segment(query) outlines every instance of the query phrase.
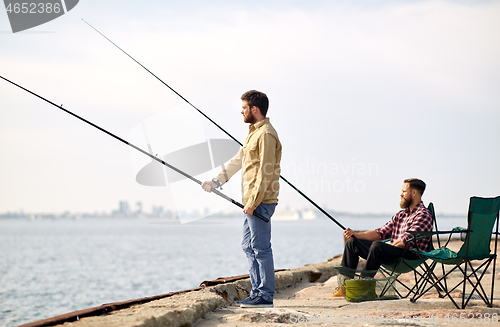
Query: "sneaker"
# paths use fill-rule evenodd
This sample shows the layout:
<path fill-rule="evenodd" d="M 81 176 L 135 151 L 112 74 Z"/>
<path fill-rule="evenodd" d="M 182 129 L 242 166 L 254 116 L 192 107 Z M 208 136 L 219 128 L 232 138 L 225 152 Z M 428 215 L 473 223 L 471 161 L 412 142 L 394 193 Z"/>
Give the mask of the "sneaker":
<path fill-rule="evenodd" d="M 326 297 L 345 297 L 346 293 L 345 288 L 345 286 L 340 286 L 337 290 L 333 295 L 329 295 Z"/>
<path fill-rule="evenodd" d="M 237 301 L 236 304 L 241 304 L 253 301 L 254 300 L 256 296 L 252 296 L 252 297 L 249 296 L 243 300 Z"/>
<path fill-rule="evenodd" d="M 245 303 L 240 304 L 240 307 L 245 308 L 272 308 L 273 306 L 273 301 L 268 301 L 259 296 L 257 296 L 257 297 L 250 301 Z"/>

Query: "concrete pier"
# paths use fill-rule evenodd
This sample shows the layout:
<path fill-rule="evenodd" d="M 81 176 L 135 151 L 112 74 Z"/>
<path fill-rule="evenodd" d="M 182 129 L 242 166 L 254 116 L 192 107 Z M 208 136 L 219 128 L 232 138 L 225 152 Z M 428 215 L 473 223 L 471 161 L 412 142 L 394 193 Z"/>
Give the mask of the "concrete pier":
<path fill-rule="evenodd" d="M 465 324 L 469 326 L 496 325 L 500 324 L 500 291 L 495 290 L 494 294 L 493 307 L 488 307 L 479 299 L 473 299 L 465 310 L 458 310 L 448 298 L 440 298 L 434 289 L 414 303 L 407 299 L 370 301 L 354 303 L 346 301 L 343 297 L 337 298 L 327 297 L 334 292 L 337 285 L 336 271 L 333 267 L 340 264 L 341 256 L 320 263 L 307 265 L 296 269 L 277 272 L 274 308 L 266 309 L 242 309 L 234 303 L 246 297 L 251 288 L 248 278 L 228 279 L 217 285 L 203 287 L 173 294 L 141 303 L 132 302 L 122 308 L 116 306 L 89 316 L 88 312 L 79 318 L 75 313 L 66 315 L 69 319 L 57 321 L 57 317 L 24 326 L 54 326 L 77 327 L 100 326 L 108 327 L 157 326 L 224 326 L 228 327 L 245 326 L 281 326 L 285 324 L 295 324 L 307 326 L 347 325 L 378 326 L 382 325 L 397 326 L 447 326 Z M 488 294 L 491 289 L 493 266 L 487 270 L 482 283 Z M 400 275 L 398 279 L 412 286 L 413 274 Z M 500 278 L 500 267 L 497 261 L 494 278 L 496 289 Z M 460 276 L 454 273 L 448 280 L 452 285 L 460 280 Z M 460 241 L 453 241 L 453 247 L 457 248 L 462 245 Z M 461 292 L 456 291 L 455 297 Z"/>

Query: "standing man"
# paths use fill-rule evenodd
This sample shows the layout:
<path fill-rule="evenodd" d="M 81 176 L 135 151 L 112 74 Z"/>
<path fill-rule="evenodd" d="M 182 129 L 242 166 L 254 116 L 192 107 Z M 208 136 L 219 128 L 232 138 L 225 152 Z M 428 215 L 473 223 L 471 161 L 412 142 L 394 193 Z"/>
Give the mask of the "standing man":
<path fill-rule="evenodd" d="M 349 228 L 345 229 L 344 236 L 347 240 L 345 246 L 341 266 L 356 269 L 359 261 L 359 257 L 366 259 L 365 271 L 377 271 L 382 264 L 392 264 L 399 258 L 414 260 L 419 258 L 411 250 L 417 247 L 421 250 L 426 251 L 430 242 L 430 238 L 426 238 L 414 244 L 412 235 L 408 231 L 432 231 L 432 217 L 431 213 L 424 205 L 421 199 L 427 185 L 422 180 L 414 178 L 404 180 L 402 189 L 400 207 L 403 209 L 397 213 L 383 226 L 373 230 L 362 232 L 355 232 Z M 341 287 L 333 296 L 345 296 L 345 290 Z M 386 239 L 391 239 L 386 243 L 381 241 Z M 352 239 L 354 235 L 358 240 Z"/>
<path fill-rule="evenodd" d="M 237 171 L 242 170 L 241 175 L 244 219 L 242 247 L 247 257 L 249 266 L 249 272 L 252 289 L 249 295 L 245 300 L 238 302 L 241 307 L 273 307 L 273 298 L 275 287 L 274 265 L 271 244 L 271 222 L 267 223 L 253 215 L 254 212 L 270 219 L 274 212 L 278 201 L 279 187 L 280 165 L 282 147 L 277 133 L 266 116 L 269 104 L 266 94 L 252 89 L 241 96 L 242 104 L 242 114 L 245 123 L 250 123 L 249 132 L 242 149 L 233 157 L 222 171 L 211 181 L 202 182 L 202 188 L 208 192 L 226 183 Z"/>

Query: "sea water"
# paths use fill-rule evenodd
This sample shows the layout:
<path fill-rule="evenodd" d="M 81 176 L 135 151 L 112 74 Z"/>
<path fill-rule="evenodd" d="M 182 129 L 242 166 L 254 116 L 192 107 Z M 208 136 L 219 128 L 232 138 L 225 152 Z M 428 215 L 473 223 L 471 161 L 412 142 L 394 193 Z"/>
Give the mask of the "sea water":
<path fill-rule="evenodd" d="M 61 219 L 28 221 L 23 219 L 0 219 L 0 326 L 14 326 L 108 303 L 129 300 L 197 287 L 202 281 L 248 273 L 246 258 L 241 249 L 242 217 L 204 220 L 182 225 L 159 219 L 104 218 Z M 273 221 L 272 240 L 275 268 L 295 268 L 310 263 L 317 263 L 342 253 L 343 248 L 342 229 L 326 217 L 319 217 L 313 220 Z M 344 226 L 356 229 L 372 229 L 378 227 L 391 217 L 382 218 L 337 218 Z"/>

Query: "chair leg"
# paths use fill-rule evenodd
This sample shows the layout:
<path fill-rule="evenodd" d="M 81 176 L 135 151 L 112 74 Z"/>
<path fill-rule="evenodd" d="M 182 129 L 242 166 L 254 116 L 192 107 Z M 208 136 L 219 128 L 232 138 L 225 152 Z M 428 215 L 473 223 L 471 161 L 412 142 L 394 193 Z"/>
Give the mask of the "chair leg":
<path fill-rule="evenodd" d="M 496 260 L 496 251 L 495 251 L 493 263 L 492 283 L 491 290 L 491 294 L 490 307 L 493 307 L 493 303 L 494 287 L 495 276 Z M 495 247 L 496 249 L 496 245 L 495 243 Z M 497 224 L 498 226 L 498 223 Z M 498 231 L 498 228 L 497 229 Z"/>
<path fill-rule="evenodd" d="M 463 285 L 462 302 L 462 308 L 460 309 L 464 309 L 465 307 L 465 294 L 466 288 L 467 270 L 467 264 L 470 263 L 467 259 L 465 262 L 465 267 L 464 276 Z"/>
<path fill-rule="evenodd" d="M 483 301 L 488 307 L 492 307 L 492 299 L 488 299 L 486 292 L 481 284 L 481 281 L 490 265 L 492 261 L 492 257 L 481 264 L 478 268 L 474 269 L 469 261 L 469 265 L 472 272 L 468 275 L 464 275 L 466 279 L 472 286 L 472 290 L 470 294 L 464 304 L 464 308 L 465 308 L 475 292 L 480 296 Z M 479 277 L 477 276 L 476 271 L 481 270 L 479 269 L 483 269 L 483 271 Z M 470 277 L 475 276 L 475 282 L 472 281 Z M 492 284 L 492 291 L 493 289 L 493 281 Z"/>
<path fill-rule="evenodd" d="M 468 303 L 472 297 L 473 293 L 477 291 L 478 294 L 484 302 L 488 305 L 489 303 L 485 292 L 480 282 L 486 270 L 485 269 L 479 278 L 469 261 L 469 265 L 471 269 L 471 273 L 467 274 L 467 267 L 464 269 L 458 265 L 453 268 L 447 275 L 453 271 L 458 268 L 464 277 L 462 281 L 449 290 L 448 289 L 446 294 L 458 309 L 465 309 Z M 458 306 L 453 299 L 450 294 L 461 285 L 463 287 L 461 308 Z M 467 298 L 465 301 L 465 296 L 466 284 L 468 281 L 473 287 L 471 294 Z M 487 262 L 486 262 L 476 269 L 478 270 L 481 269 Z M 474 276 L 477 282 L 473 282 L 470 277 Z M 476 287 L 480 286 L 480 290 Z"/>
<path fill-rule="evenodd" d="M 397 282 L 404 287 L 408 291 L 406 295 L 405 296 L 401 296 L 401 295 L 396 288 L 396 292 L 400 295 L 401 298 L 406 298 L 412 294 L 416 294 L 418 287 L 419 279 L 417 278 L 417 273 L 414 268 L 413 270 L 412 268 L 414 276 L 415 284 L 411 289 L 403 283 L 396 279 Z M 418 274 L 419 276 L 423 276 L 419 274 Z"/>
<path fill-rule="evenodd" d="M 442 270 L 442 274 L 445 275 L 445 270 L 444 265 L 445 264 L 441 263 L 440 262 Z M 446 291 L 448 288 L 448 287 L 446 279 L 444 281 L 444 285 Z M 444 298 L 445 296 L 444 294 L 443 296 L 440 292 L 440 298 Z M 445 292 L 444 289 L 443 292 Z"/>
<path fill-rule="evenodd" d="M 381 266 L 379 270 L 384 276 L 385 277 L 392 277 L 399 266 L 402 263 L 406 265 L 411 269 L 414 271 L 414 277 L 416 282 L 418 281 L 417 280 L 415 272 L 408 264 L 403 261 L 399 261 L 392 271 L 390 271 L 382 267 Z M 400 298 L 405 298 L 414 293 L 415 291 L 415 287 L 416 285 L 411 288 L 411 289 L 406 285 L 402 282 L 396 278 L 395 281 L 396 282 L 407 290 L 407 294 L 403 296 L 397 289 L 394 285 L 394 282 L 390 284 L 393 286 L 395 291 L 399 297 Z M 381 293 L 382 294 L 389 290 L 389 287 L 386 286 Z"/>
<path fill-rule="evenodd" d="M 394 275 L 394 272 L 397 266 L 390 272 L 386 269 L 382 267 L 379 268 L 379 270 L 385 278 L 386 277 L 390 277 Z M 382 291 L 380 296 L 384 295 L 387 290 L 388 290 L 387 285 L 385 285 Z M 395 286 L 394 289 L 399 297 L 399 298 L 403 298 L 403 297 L 397 289 Z M 406 288 L 408 287 L 402 283 L 397 279 L 396 280 L 397 282 Z"/>
<path fill-rule="evenodd" d="M 446 296 L 440 292 L 446 292 L 438 285 L 440 284 L 435 283 L 435 281 L 434 277 L 437 277 L 434 273 L 429 275 L 429 279 L 434 283 L 434 287 L 438 293 L 440 298 L 444 298 Z M 433 272 L 437 263 L 438 262 L 433 262 L 430 267 L 431 271 Z M 444 280 L 445 284 L 445 288 L 447 287 L 446 283 L 446 279 Z M 444 269 L 443 271 L 443 276 L 444 274 Z"/>
<path fill-rule="evenodd" d="M 430 267 L 424 262 L 425 265 L 428 270 L 427 274 L 428 274 L 429 278 L 427 279 L 431 279 L 431 278 L 435 280 L 430 286 L 417 294 L 412 298 L 409 300 L 412 302 L 416 302 L 420 297 L 426 293 L 431 289 L 437 285 L 439 285 L 443 290 L 444 288 L 441 282 L 446 280 L 449 274 L 450 274 L 456 269 L 460 266 L 458 265 L 454 267 L 447 273 L 440 278 L 437 277 L 433 272 L 429 270 Z M 445 289 L 445 297 L 446 295 L 450 299 L 457 309 L 461 309 L 460 308 L 459 306 L 451 296 L 450 293 L 454 290 L 459 286 L 460 286 L 463 281 L 460 283 L 451 290 Z"/>
<path fill-rule="evenodd" d="M 442 290 L 436 282 L 437 277 L 433 272 L 435 267 L 435 263 L 434 262 L 429 266 L 424 260 L 424 265 L 426 269 L 422 275 L 418 274 L 420 275 L 420 280 L 422 280 L 421 284 L 417 287 L 416 294 L 420 293 L 421 290 L 424 290 L 428 283 L 432 283 L 432 285 L 429 289 L 433 287 L 435 287 L 439 295 L 439 297 L 444 297 L 441 293 Z M 427 289 L 424 293 L 428 291 Z"/>
<path fill-rule="evenodd" d="M 419 294 L 421 291 L 422 289 L 423 291 L 429 282 L 430 275 L 427 269 L 427 265 L 426 267 L 426 270 L 422 276 L 421 279 L 422 281 L 418 287 L 417 286 L 416 294 Z"/>
<path fill-rule="evenodd" d="M 419 274 L 414 268 L 413 271 L 414 276 L 415 284 L 409 291 L 405 297 L 405 298 L 409 296 L 411 295 L 409 294 L 417 294 L 419 287 L 419 283 L 423 276 L 424 275 Z M 417 273 L 420 278 L 419 280 L 417 277 Z M 407 288 L 408 290 L 408 287 Z"/>

